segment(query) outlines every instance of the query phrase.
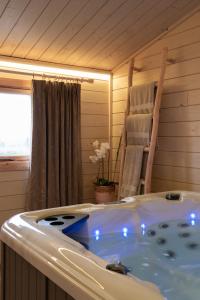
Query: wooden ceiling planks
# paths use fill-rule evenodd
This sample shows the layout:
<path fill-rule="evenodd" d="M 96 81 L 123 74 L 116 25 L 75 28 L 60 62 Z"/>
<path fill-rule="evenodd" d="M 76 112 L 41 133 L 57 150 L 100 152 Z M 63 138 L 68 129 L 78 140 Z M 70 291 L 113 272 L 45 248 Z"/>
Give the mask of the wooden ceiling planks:
<path fill-rule="evenodd" d="M 19 40 L 17 47 L 13 50 L 12 56 L 25 58 L 29 52 L 31 48 L 35 45 L 40 38 L 44 32 L 48 31 L 50 26 L 59 15 L 64 8 L 68 3 L 69 2 L 65 0 L 53 1 L 51 0 L 46 8 L 39 16 L 32 25 L 22 40 Z M 26 26 L 26 24 L 23 25 Z"/>
<path fill-rule="evenodd" d="M 37 3 L 32 1 L 31 1 L 16 25 L 12 29 L 4 40 L 1 46 L 1 51 L 2 53 L 6 53 L 6 55 L 12 55 L 17 47 L 18 45 L 18 41 L 22 41 L 25 37 L 28 32 L 33 25 L 34 23 L 47 7 L 50 1 L 51 0 L 43 0 Z"/>
<path fill-rule="evenodd" d="M 89 0 L 82 0 L 80 1 L 69 1 L 61 11 L 59 15 L 57 16 L 48 28 L 40 37 L 35 44 L 30 50 L 27 56 L 34 59 L 40 60 L 43 56 L 46 51 L 55 43 L 58 38 L 58 36 L 62 34 L 70 25 L 72 21 L 80 12 Z"/>
<path fill-rule="evenodd" d="M 82 47 L 84 42 L 86 41 L 93 35 L 97 32 L 103 23 L 104 25 L 106 21 L 111 19 L 111 15 L 116 11 L 127 1 L 125 0 L 111 0 L 104 3 L 98 12 L 80 31 L 76 34 L 74 38 L 67 42 L 65 44 L 60 50 L 57 54 L 59 55 L 59 59 L 64 62 L 66 61 L 66 58 L 71 60 L 72 61 L 75 50 L 78 48 Z M 107 25 L 106 28 L 107 30 Z"/>
<path fill-rule="evenodd" d="M 9 1 L 8 5 L 7 5 L 5 10 L 4 10 L 2 15 L 0 19 L 0 29 L 1 27 L 0 34 L 0 48 L 1 48 L 5 40 L 14 27 L 17 23 L 20 18 L 23 14 L 29 4 L 30 0 L 21 0 L 18 2 L 15 0 L 11 0 L 13 1 Z"/>
<path fill-rule="evenodd" d="M 137 35 L 135 30 L 132 30 L 132 40 L 131 38 L 128 44 L 128 38 L 122 42 L 120 46 L 115 49 L 115 51 L 106 56 L 102 60 L 104 63 L 104 59 L 108 63 L 110 59 L 109 65 L 117 64 L 114 66 L 116 66 L 122 62 L 125 58 L 138 50 L 143 46 L 158 36 L 163 32 L 168 31 L 168 27 L 175 22 L 189 11 L 195 7 L 199 0 L 193 1 L 188 0 L 181 8 L 180 4 L 177 8 L 175 5 L 177 1 L 173 1 L 171 4 L 173 5 L 166 5 L 162 10 L 162 5 L 160 8 L 160 14 L 157 6 L 157 14 L 149 21 L 145 25 L 143 21 L 143 26 L 139 29 L 140 35 Z M 186 1 L 184 0 L 183 3 Z M 159 25 L 162 24 L 162 26 Z M 126 55 L 123 54 L 126 53 Z"/>
<path fill-rule="evenodd" d="M 167 2 L 173 0 L 169 0 L 165 2 L 158 0 L 145 0 L 140 2 L 140 4 L 134 10 L 130 10 L 126 18 L 122 18 L 122 21 L 118 23 L 116 27 L 111 31 L 107 37 L 105 37 L 100 46 L 94 48 L 88 53 L 87 58 L 85 63 L 89 63 L 92 64 L 97 58 L 101 59 L 105 56 L 110 55 L 117 49 L 119 48 L 119 46 L 124 44 L 124 42 L 130 42 L 134 39 L 134 35 L 131 33 L 133 28 L 139 34 L 140 26 L 144 26 L 148 19 L 152 17 L 152 12 L 156 15 L 158 10 L 159 12 L 159 8 L 165 6 Z"/>
<path fill-rule="evenodd" d="M 30 59 L 39 61 L 43 61 L 111 70 L 120 63 L 157 36 L 166 31 L 167 28 L 194 9 L 199 5 L 199 0 L 92 0 L 0 0 L 0 55 L 10 56 Z"/>
<path fill-rule="evenodd" d="M 103 28 L 99 28 L 91 38 L 87 41 L 88 45 L 88 48 L 84 55 L 80 55 L 77 62 L 80 63 L 81 60 L 84 64 L 91 63 L 92 55 L 99 53 L 104 50 L 105 46 L 112 44 L 113 39 L 117 38 L 120 34 L 123 29 L 124 23 L 126 24 L 130 22 L 133 23 L 134 18 L 138 16 L 137 15 L 139 10 L 139 15 L 143 9 L 147 6 L 151 4 L 149 0 L 137 0 L 133 1 L 129 0 L 124 3 L 123 7 L 114 14 L 113 17 L 108 19 L 106 24 Z M 152 0 L 153 2 L 157 0 Z M 91 43 L 92 40 L 92 44 Z"/>
<path fill-rule="evenodd" d="M 65 44 L 70 41 L 78 34 L 81 29 L 82 32 L 82 30 L 87 23 L 92 20 L 95 15 L 96 17 L 98 13 L 108 0 L 100 0 L 96 1 L 92 0 L 88 0 L 90 1 L 87 1 L 84 7 L 80 8 L 79 14 L 76 15 L 72 20 L 65 30 L 59 34 L 54 43 L 48 47 L 48 49 L 41 58 L 45 60 L 51 60 L 55 62 L 56 62 L 59 55 L 60 51 Z"/>

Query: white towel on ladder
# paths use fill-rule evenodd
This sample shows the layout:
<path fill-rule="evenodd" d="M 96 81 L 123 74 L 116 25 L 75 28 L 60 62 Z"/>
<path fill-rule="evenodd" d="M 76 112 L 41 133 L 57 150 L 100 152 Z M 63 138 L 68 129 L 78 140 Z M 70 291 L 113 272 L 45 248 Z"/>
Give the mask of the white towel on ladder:
<path fill-rule="evenodd" d="M 146 146 L 149 145 L 150 141 L 151 130 L 152 122 L 152 114 L 136 114 L 134 115 L 129 115 L 126 119 L 126 125 L 127 141 L 127 145 L 142 145 Z"/>
<path fill-rule="evenodd" d="M 140 177 L 142 166 L 142 162 L 144 146 L 136 145 L 128 145 L 126 148 L 125 159 L 123 173 L 120 195 L 121 197 L 125 197 L 132 196 L 137 194 L 138 188 L 140 181 Z"/>
<path fill-rule="evenodd" d="M 145 84 L 131 87 L 130 90 L 130 113 L 135 114 L 142 114 L 151 113 L 153 112 L 155 95 L 154 96 L 155 88 L 155 82 L 152 82 Z"/>

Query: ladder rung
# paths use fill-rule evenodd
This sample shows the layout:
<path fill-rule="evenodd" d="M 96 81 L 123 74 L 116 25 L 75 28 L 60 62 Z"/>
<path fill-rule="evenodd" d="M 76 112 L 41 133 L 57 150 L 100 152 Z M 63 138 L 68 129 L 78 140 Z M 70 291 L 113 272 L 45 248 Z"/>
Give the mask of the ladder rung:
<path fill-rule="evenodd" d="M 144 152 L 149 152 L 150 148 L 151 147 L 145 147 L 144 150 Z"/>

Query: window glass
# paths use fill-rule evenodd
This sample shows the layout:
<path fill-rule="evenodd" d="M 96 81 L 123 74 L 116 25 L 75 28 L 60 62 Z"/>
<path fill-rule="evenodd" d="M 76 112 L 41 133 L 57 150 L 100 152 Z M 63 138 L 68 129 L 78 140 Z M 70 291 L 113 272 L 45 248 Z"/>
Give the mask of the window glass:
<path fill-rule="evenodd" d="M 30 155 L 31 131 L 31 96 L 27 94 L 22 94 L 4 93 L 0 92 L 0 156 L 25 156 Z"/>

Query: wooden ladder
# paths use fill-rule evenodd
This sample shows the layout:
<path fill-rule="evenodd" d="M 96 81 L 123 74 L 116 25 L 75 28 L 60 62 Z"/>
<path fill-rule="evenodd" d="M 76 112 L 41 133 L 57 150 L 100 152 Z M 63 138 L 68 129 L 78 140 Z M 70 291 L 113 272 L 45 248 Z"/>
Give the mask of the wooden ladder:
<path fill-rule="evenodd" d="M 148 154 L 146 167 L 145 172 L 145 178 L 140 178 L 140 185 L 143 186 L 143 190 L 145 194 L 151 192 L 151 187 L 152 171 L 154 158 L 156 147 L 158 131 L 159 119 L 159 114 L 161 103 L 161 98 L 163 89 L 164 79 L 167 61 L 169 63 L 174 63 L 174 61 L 167 58 L 168 54 L 168 48 L 164 48 L 162 51 L 162 58 L 160 76 L 159 80 L 157 83 L 157 88 L 152 118 L 152 128 L 151 135 L 150 144 L 144 148 L 144 152 Z M 120 167 L 119 182 L 118 199 L 120 199 L 121 191 L 121 186 L 125 159 L 125 155 L 127 143 L 126 138 L 126 128 L 124 124 L 122 135 L 121 136 L 119 148 L 121 148 L 121 160 Z M 128 87 L 127 102 L 124 119 L 124 123 L 125 125 L 126 119 L 130 112 L 130 87 L 132 86 L 133 76 L 133 71 L 142 71 L 134 67 L 134 58 L 132 58 L 129 63 L 128 76 Z M 140 187 L 140 194 L 142 190 Z M 144 161 L 144 155 L 143 158 Z"/>

